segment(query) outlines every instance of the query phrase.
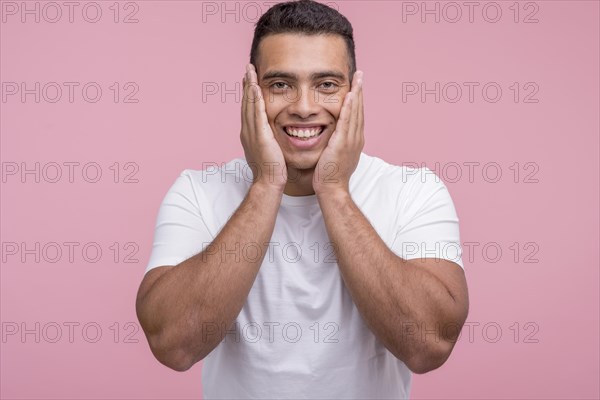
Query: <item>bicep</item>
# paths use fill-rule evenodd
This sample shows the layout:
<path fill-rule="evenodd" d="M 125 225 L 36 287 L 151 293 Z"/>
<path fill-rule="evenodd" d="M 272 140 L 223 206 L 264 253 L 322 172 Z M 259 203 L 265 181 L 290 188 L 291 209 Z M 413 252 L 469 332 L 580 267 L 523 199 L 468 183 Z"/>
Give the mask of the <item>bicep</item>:
<path fill-rule="evenodd" d="M 468 289 L 464 269 L 454 262 L 442 259 L 434 258 L 418 258 L 408 261 L 425 271 L 435 278 L 444 288 L 448 294 L 454 301 L 453 309 L 456 314 L 456 318 L 464 322 L 468 313 L 469 304 L 468 295 Z"/>
<path fill-rule="evenodd" d="M 445 309 L 452 312 L 453 319 L 458 321 L 466 317 L 468 310 L 468 298 L 467 285 L 464 268 L 462 261 L 462 251 L 460 243 L 459 220 L 450 193 L 445 185 L 432 171 L 425 168 L 420 170 L 413 181 L 401 208 L 401 218 L 396 230 L 396 234 L 391 250 L 398 256 L 425 271 L 436 280 L 447 294 L 447 298 L 452 300 L 445 304 Z"/>
<path fill-rule="evenodd" d="M 146 273 L 155 268 L 171 265 L 176 265 L 201 252 L 214 238 L 208 227 L 200 209 L 206 210 L 207 206 L 198 199 L 198 195 L 195 191 L 190 177 L 183 172 L 171 187 L 161 203 L 156 222 L 150 258 L 146 269 Z"/>
<path fill-rule="evenodd" d="M 432 172 L 428 170 L 416 176 L 400 209 L 399 222 L 395 232 L 395 237 L 390 249 L 396 254 L 406 260 L 432 258 L 449 261 L 463 269 L 462 250 L 460 243 L 459 220 L 452 199 L 448 190 L 441 180 L 436 180 Z"/>

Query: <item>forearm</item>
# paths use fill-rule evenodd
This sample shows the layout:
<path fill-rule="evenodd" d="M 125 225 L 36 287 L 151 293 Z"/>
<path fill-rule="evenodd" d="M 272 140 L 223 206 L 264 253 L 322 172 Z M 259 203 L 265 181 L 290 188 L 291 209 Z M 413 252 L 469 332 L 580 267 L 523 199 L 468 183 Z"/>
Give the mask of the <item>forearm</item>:
<path fill-rule="evenodd" d="M 457 329 L 443 329 L 451 326 L 462 325 L 460 313 L 446 287 L 432 274 L 413 263 L 402 259 L 394 254 L 381 239 L 347 193 L 319 197 L 320 203 L 330 240 L 334 242 L 340 271 L 346 286 L 359 311 L 372 331 L 378 338 L 395 356 L 403 361 L 412 369 L 420 369 L 421 357 L 445 358 L 439 361 L 444 362 L 452 347 L 451 341 L 455 338 L 444 337 L 444 333 L 454 333 Z"/>
<path fill-rule="evenodd" d="M 202 359 L 218 345 L 243 306 L 261 265 L 271 237 L 282 195 L 275 190 L 253 184 L 244 200 L 208 248 L 171 269 L 156 281 L 144 300 L 140 319 L 154 352 L 171 353 L 164 358 L 188 359 L 183 364 L 189 366 Z M 247 248 L 253 250 L 252 257 L 244 257 L 242 250 Z M 255 258 L 253 249 L 260 249 L 260 253 Z"/>

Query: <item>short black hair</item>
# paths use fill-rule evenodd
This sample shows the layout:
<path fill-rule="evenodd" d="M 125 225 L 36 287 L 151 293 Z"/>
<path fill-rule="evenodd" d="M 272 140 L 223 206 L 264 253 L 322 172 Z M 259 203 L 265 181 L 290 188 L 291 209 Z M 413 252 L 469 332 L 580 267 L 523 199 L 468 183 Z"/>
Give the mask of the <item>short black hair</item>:
<path fill-rule="evenodd" d="M 250 63 L 257 67 L 258 50 L 260 42 L 265 36 L 283 33 L 296 33 L 310 35 L 328 34 L 333 35 L 339 35 L 344 39 L 349 57 L 348 64 L 350 83 L 356 70 L 355 46 L 353 36 L 353 29 L 351 23 L 337 10 L 326 5 L 312 0 L 299 0 L 280 3 L 273 6 L 257 20 L 250 55 Z"/>

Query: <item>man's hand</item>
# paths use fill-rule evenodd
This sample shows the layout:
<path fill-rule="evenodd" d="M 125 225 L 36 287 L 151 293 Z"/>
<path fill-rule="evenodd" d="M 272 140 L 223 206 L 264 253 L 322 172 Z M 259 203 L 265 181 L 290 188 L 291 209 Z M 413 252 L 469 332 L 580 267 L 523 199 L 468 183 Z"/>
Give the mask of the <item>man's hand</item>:
<path fill-rule="evenodd" d="M 364 144 L 364 119 L 362 85 L 363 71 L 357 71 L 354 75 L 350 93 L 346 94 L 334 133 L 332 135 L 317 164 L 313 178 L 313 188 L 318 196 L 327 195 L 333 193 L 349 193 L 349 180 L 359 161 Z"/>
<path fill-rule="evenodd" d="M 241 130 L 240 137 L 247 161 L 253 172 L 254 178 L 254 183 L 274 187 L 283 191 L 287 181 L 287 170 L 284 156 L 269 124 L 266 113 L 265 104 L 261 89 L 257 82 L 257 76 L 253 64 L 248 64 L 243 82 L 244 89 L 243 94 L 241 116 Z"/>

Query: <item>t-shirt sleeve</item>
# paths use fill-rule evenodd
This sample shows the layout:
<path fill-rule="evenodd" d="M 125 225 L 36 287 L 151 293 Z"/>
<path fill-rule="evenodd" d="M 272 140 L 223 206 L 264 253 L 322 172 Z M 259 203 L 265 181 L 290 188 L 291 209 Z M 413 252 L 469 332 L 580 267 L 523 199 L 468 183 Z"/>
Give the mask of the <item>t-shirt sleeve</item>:
<path fill-rule="evenodd" d="M 448 260 L 456 263 L 464 269 L 462 258 L 462 249 L 460 244 L 459 221 L 451 196 L 444 182 L 432 171 L 425 166 L 416 170 L 407 181 L 406 185 L 402 190 L 399 210 L 400 214 L 398 219 L 399 223 L 394 241 L 391 248 L 394 253 L 407 260 L 418 258 L 436 258 Z"/>
<path fill-rule="evenodd" d="M 155 226 L 154 237 L 150 258 L 146 268 L 145 273 L 156 267 L 163 266 L 174 266 L 201 252 L 206 246 L 214 240 L 202 216 L 200 208 L 198 195 L 195 191 L 191 175 L 188 170 L 184 170 L 169 189 L 160 206 Z"/>

